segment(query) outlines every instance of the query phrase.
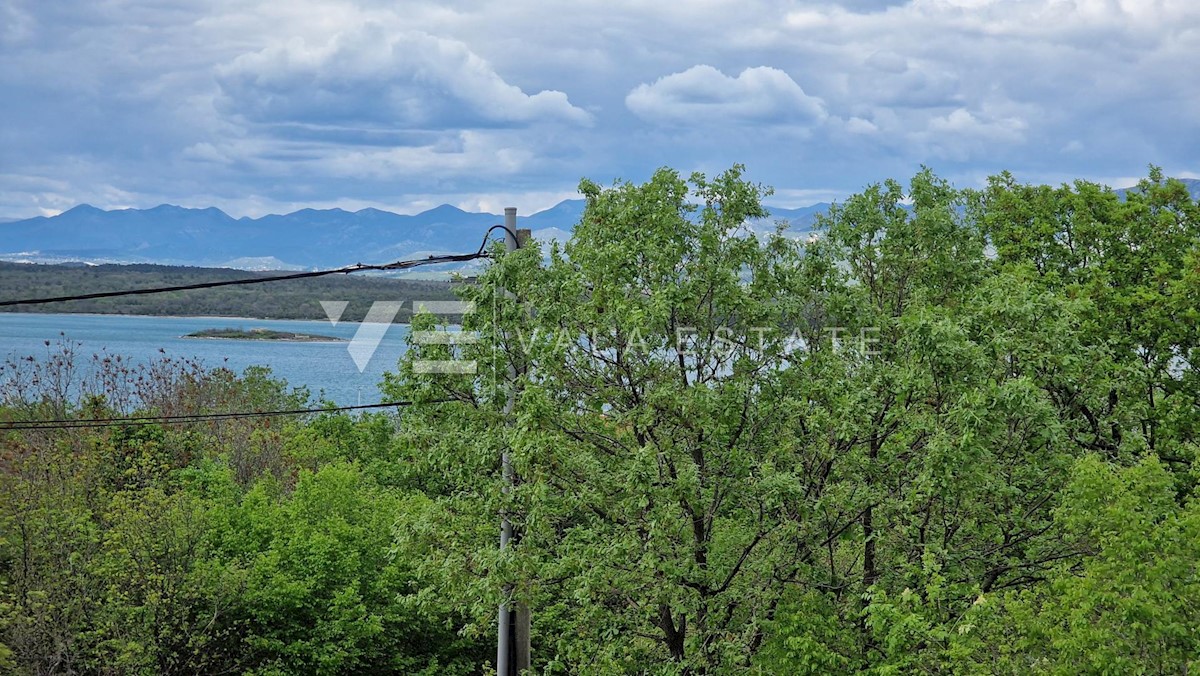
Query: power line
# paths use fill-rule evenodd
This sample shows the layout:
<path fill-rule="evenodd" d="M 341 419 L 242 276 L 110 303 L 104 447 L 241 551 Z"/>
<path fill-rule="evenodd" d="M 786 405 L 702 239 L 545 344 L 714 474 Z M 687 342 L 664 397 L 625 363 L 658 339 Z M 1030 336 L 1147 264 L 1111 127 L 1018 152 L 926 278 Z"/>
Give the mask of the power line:
<path fill-rule="evenodd" d="M 246 285 L 311 278 L 366 271 L 392 271 L 408 269 L 426 265 L 469 261 L 489 257 L 485 250 L 492 232 L 498 229 L 508 229 L 498 224 L 489 228 L 478 250 L 474 253 L 435 255 L 420 259 L 403 260 L 385 264 L 375 265 L 356 264 L 333 269 L 303 272 L 280 275 L 208 282 L 174 286 L 89 293 L 46 298 L 0 301 L 0 307 L 56 303 L 60 302 L 163 293 L 178 291 L 196 290 L 220 287 Z"/>
<path fill-rule="evenodd" d="M 247 285 L 318 277 L 364 271 L 380 271 L 405 269 L 422 265 L 438 263 L 468 261 L 484 256 L 473 254 L 462 254 L 451 256 L 442 256 L 378 265 L 357 264 L 334 269 L 296 273 L 266 277 L 245 278 L 163 287 L 112 291 L 34 299 L 27 299 L 0 301 L 0 307 L 23 305 L 46 304 L 60 302 L 163 293 L 178 291 L 196 290 L 228 286 Z"/>
<path fill-rule="evenodd" d="M 84 428 L 129 426 L 140 426 L 160 424 L 182 424 L 217 420 L 298 415 L 317 413 L 328 413 L 358 410 L 407 407 L 422 403 L 449 403 L 457 400 L 451 399 L 439 399 L 420 402 L 407 400 L 374 404 L 332 407 L 262 411 L 233 412 L 166 416 L 137 416 L 96 419 L 67 419 L 0 422 L 0 431 L 9 430 L 69 429 Z"/>
<path fill-rule="evenodd" d="M 317 277 L 363 271 L 393 271 L 437 263 L 464 262 L 489 257 L 485 250 L 493 232 L 503 230 L 515 238 L 515 233 L 506 225 L 494 225 L 487 230 L 478 250 L 474 253 L 438 255 L 378 265 L 357 264 L 335 269 L 184 285 L 74 295 L 49 298 L 0 301 L 0 307 L 27 304 L 44 304 L 69 301 L 203 289 L 225 286 L 244 285 Z M 160 424 L 182 424 L 218 420 L 310 414 L 412 406 L 417 402 L 398 401 L 377 404 L 268 411 L 254 411 L 164 416 L 138 416 L 98 419 L 70 419 L 0 422 L 0 430 L 43 430 L 91 428 L 125 426 L 140 426 Z M 454 399 L 440 399 L 422 403 L 450 403 Z"/>
<path fill-rule="evenodd" d="M 503 230 L 507 235 L 511 236 L 512 240 L 516 242 L 516 248 L 522 248 L 517 231 L 507 225 L 501 225 L 493 225 L 487 232 L 488 237 L 493 232 L 497 230 Z"/>

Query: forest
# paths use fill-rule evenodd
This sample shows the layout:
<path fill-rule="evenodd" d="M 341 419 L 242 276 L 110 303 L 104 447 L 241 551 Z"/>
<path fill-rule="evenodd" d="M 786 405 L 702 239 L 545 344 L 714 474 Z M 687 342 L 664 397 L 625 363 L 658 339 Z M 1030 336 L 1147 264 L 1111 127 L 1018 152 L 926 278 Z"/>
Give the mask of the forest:
<path fill-rule="evenodd" d="M 579 184 L 588 204 L 569 241 L 549 248 L 496 249 L 478 282 L 455 291 L 481 308 L 461 321 L 478 341 L 416 341 L 379 387 L 395 410 L 176 422 L 163 416 L 226 411 L 283 411 L 315 403 L 259 367 L 239 374 L 168 358 L 148 366 L 110 357 L 90 364 L 67 343 L 49 346 L 52 357 L 9 360 L 0 374 L 0 669 L 20 674 L 494 674 L 498 605 L 529 611 L 532 672 L 544 674 L 1188 674 L 1200 667 L 1200 378 L 1200 204 L 1157 168 L 1125 195 L 1090 182 L 1032 186 L 1000 173 L 978 189 L 959 189 L 929 171 L 872 186 L 834 206 L 806 240 L 749 230 L 771 192 L 734 167 L 715 177 L 660 169 L 645 183 Z M 501 516 L 513 527 L 509 547 L 498 549 Z M 472 362 L 474 369 L 431 370 L 423 364 Z M 414 330 L 439 329 L 434 316 L 420 314 Z M 134 415 L 162 418 L 83 424 Z"/>
<path fill-rule="evenodd" d="M 299 319 L 326 320 L 326 315 L 320 300 L 348 301 L 342 320 L 361 322 L 374 301 L 451 300 L 455 298 L 451 282 L 370 275 L 338 276 L 272 282 L 269 288 L 261 285 L 231 286 L 199 290 L 72 301 L 52 304 L 32 304 L 3 307 L 0 311 L 55 313 L 59 312 L 172 316 L 218 316 L 269 319 Z M 36 299 L 122 290 L 200 284 L 271 276 L 285 273 L 265 273 L 223 268 L 206 268 L 146 264 L 124 265 L 53 265 L 0 262 L 0 288 L 11 290 L 22 299 Z M 411 318 L 411 303 L 406 303 L 394 321 L 404 323 Z"/>

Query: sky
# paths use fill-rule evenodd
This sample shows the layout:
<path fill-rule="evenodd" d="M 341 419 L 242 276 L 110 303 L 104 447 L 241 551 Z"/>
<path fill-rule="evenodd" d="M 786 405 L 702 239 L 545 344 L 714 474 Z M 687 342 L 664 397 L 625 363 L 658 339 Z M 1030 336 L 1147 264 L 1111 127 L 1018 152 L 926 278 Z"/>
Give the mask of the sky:
<path fill-rule="evenodd" d="M 102 208 L 151 207 L 162 203 L 220 208 L 235 216 L 256 216 L 305 208 L 380 208 L 410 214 L 442 203 L 493 213 L 514 205 L 527 214 L 575 196 L 579 179 L 645 181 L 659 166 L 714 174 L 740 162 L 751 179 L 774 187 L 773 206 L 794 207 L 841 198 L 888 178 L 907 180 L 924 165 L 961 187 L 976 187 L 1004 169 L 1023 181 L 1056 184 L 1081 178 L 1120 187 L 1137 182 L 1151 163 L 1178 177 L 1200 177 L 1200 3 L 1195 0 L 761 0 L 418 2 L 402 0 L 0 0 L 0 218 L 51 215 L 83 202 Z"/>

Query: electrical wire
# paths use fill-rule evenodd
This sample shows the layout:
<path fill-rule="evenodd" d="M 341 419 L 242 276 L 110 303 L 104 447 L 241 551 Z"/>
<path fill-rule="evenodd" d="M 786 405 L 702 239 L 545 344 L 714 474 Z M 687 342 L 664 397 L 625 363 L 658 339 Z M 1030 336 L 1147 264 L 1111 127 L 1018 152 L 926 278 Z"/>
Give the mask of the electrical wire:
<path fill-rule="evenodd" d="M 494 225 L 487 230 L 478 250 L 473 253 L 430 256 L 424 259 L 413 259 L 378 265 L 357 264 L 340 268 L 272 276 L 219 281 L 167 287 L 158 287 L 45 298 L 2 301 L 0 307 L 28 304 L 44 304 L 58 302 L 182 291 L 310 278 L 364 271 L 392 271 L 432 264 L 470 261 L 491 256 L 485 251 L 494 231 L 503 229 L 516 239 L 516 234 L 504 225 Z M 297 415 L 402 407 L 414 405 L 412 400 L 363 405 L 266 411 L 255 411 L 163 416 L 137 416 L 101 419 L 71 419 L 20 421 L 0 421 L 0 431 L 73 429 L 166 424 L 182 424 L 218 420 Z M 457 400 L 441 399 L 422 403 L 449 403 Z"/>
<path fill-rule="evenodd" d="M 434 257 L 412 261 L 404 261 L 383 265 L 369 265 L 359 264 L 333 269 L 254 278 L 244 278 L 173 286 L 100 292 L 44 298 L 0 301 L 0 307 L 41 304 L 172 292 L 254 284 L 320 277 L 337 274 L 346 274 L 363 271 L 379 271 L 405 269 L 428 264 L 471 260 L 483 256 L 469 255 Z"/>
<path fill-rule="evenodd" d="M 517 249 L 521 248 L 520 239 L 517 233 L 503 224 L 492 225 L 487 232 L 488 237 L 491 233 L 497 230 L 502 230 L 511 235 L 516 244 Z"/>
<path fill-rule="evenodd" d="M 171 416 L 153 416 L 149 415 L 98 419 L 71 419 L 14 421 L 0 422 L 0 431 L 12 430 L 69 429 L 107 427 L 140 426 L 162 424 L 182 424 L 218 420 L 341 412 L 345 411 L 405 407 L 423 403 L 449 403 L 457 400 L 451 399 L 441 399 L 422 402 L 400 401 L 361 405 L 266 411 L 236 412 L 179 415 Z"/>
<path fill-rule="evenodd" d="M 498 229 L 508 230 L 504 225 L 497 225 L 489 228 L 478 250 L 474 253 L 435 255 L 420 259 L 403 260 L 379 265 L 367 265 L 360 263 L 339 268 L 270 276 L 217 281 L 174 286 L 101 292 L 44 298 L 0 301 L 0 307 L 41 304 L 171 292 L 255 284 L 320 277 L 338 274 L 347 274 L 365 271 L 390 271 L 403 270 L 426 265 L 470 261 L 491 256 L 485 251 L 492 232 Z"/>

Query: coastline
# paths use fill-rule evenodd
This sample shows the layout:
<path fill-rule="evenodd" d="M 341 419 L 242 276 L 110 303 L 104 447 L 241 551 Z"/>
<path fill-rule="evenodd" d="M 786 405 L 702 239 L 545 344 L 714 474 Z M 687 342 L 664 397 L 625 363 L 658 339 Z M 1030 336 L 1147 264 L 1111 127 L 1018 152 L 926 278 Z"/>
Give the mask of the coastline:
<path fill-rule="evenodd" d="M 224 328 L 226 329 L 205 329 L 180 336 L 183 339 L 196 339 L 244 341 L 274 343 L 310 343 L 340 344 L 351 342 L 340 337 L 315 334 L 283 332 L 258 328 L 247 330 Z"/>
<path fill-rule="evenodd" d="M 167 315 L 124 313 L 70 312 L 34 312 L 12 311 L 0 311 L 0 317 L 7 314 L 37 316 L 53 315 L 91 317 L 122 317 L 172 319 L 236 320 L 284 322 L 329 322 L 328 318 L 324 317 L 304 318 L 290 318 L 256 317 L 236 315 L 189 315 L 177 314 Z M 363 322 L 347 320 L 339 320 L 338 324 L 348 324 L 357 325 Z M 411 322 L 403 321 L 393 321 L 391 324 L 408 326 Z"/>
<path fill-rule="evenodd" d="M 295 339 L 290 339 L 254 338 L 207 336 L 201 336 L 183 335 L 178 337 L 182 339 L 193 340 L 236 341 L 248 342 L 271 343 L 317 344 L 345 344 L 351 341 L 342 339 L 325 338 L 309 340 Z"/>
<path fill-rule="evenodd" d="M 408 345 L 409 326 L 376 326 L 376 330 L 388 329 L 365 368 L 360 368 L 347 351 L 348 342 L 313 342 L 258 340 L 187 340 L 180 336 L 207 328 L 223 328 L 233 324 L 248 329 L 255 327 L 352 339 L 361 325 L 341 322 L 334 328 L 327 321 L 225 320 L 219 319 L 93 314 L 10 313 L 9 317 L 0 316 L 0 365 L 30 359 L 41 365 L 67 349 L 74 353 L 80 377 L 89 377 L 99 358 L 120 357 L 132 368 L 152 365 L 164 359 L 196 362 L 206 369 L 225 368 L 240 374 L 250 367 L 269 367 L 273 378 L 287 381 L 289 387 L 307 387 L 314 396 L 323 391 L 325 397 L 340 404 L 375 403 L 381 400 L 378 388 L 385 372 L 393 371 Z"/>

